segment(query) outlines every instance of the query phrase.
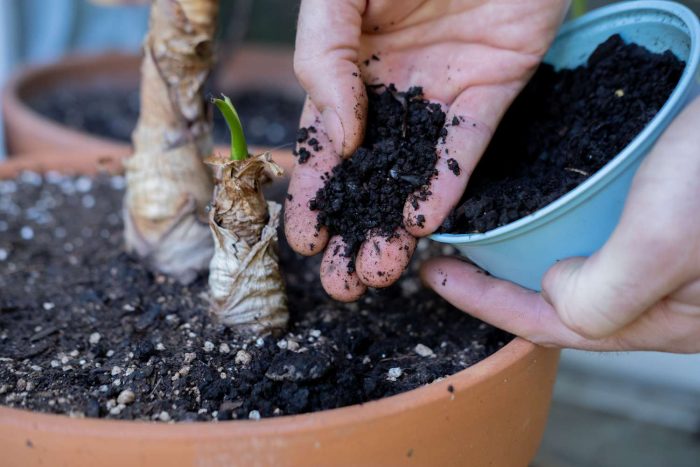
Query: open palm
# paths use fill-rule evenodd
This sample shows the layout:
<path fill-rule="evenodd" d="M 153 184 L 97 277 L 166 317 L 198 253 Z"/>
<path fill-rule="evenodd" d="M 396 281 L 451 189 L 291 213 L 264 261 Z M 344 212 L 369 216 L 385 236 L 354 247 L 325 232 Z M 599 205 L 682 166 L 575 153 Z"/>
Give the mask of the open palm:
<path fill-rule="evenodd" d="M 314 125 L 320 130 L 318 139 L 323 149 L 307 162 L 296 167 L 290 186 L 291 199 L 286 204 L 285 229 L 290 245 L 300 254 L 313 255 L 326 249 L 321 270 L 321 279 L 326 291 L 339 300 L 356 300 L 369 286 L 384 287 L 398 279 L 408 262 L 418 237 L 432 233 L 456 204 L 463 192 L 470 174 L 484 151 L 502 115 L 533 73 L 551 42 L 568 6 L 565 0 L 502 1 L 486 0 L 410 0 L 399 2 L 387 0 L 304 0 L 301 5 L 295 60 L 296 73 L 309 96 L 302 117 L 302 126 Z M 323 184 L 321 176 L 357 149 L 364 135 L 367 100 L 364 84 L 394 83 L 399 90 L 422 85 L 426 98 L 441 104 L 446 112 L 448 124 L 456 116 L 460 118 L 460 125 L 447 125 L 448 136 L 438 147 L 437 175 L 430 182 L 430 197 L 415 208 L 407 203 L 404 213 L 404 227 L 393 239 L 373 238 L 361 247 L 357 257 L 357 272 L 350 274 L 347 267 L 349 259 L 336 254 L 343 243 L 339 235 L 330 239 L 327 230 L 316 231 L 316 212 L 310 211 L 308 203 Z M 460 166 L 459 176 L 447 175 L 447 158 L 454 158 Z M 415 222 L 420 214 L 425 221 Z"/>

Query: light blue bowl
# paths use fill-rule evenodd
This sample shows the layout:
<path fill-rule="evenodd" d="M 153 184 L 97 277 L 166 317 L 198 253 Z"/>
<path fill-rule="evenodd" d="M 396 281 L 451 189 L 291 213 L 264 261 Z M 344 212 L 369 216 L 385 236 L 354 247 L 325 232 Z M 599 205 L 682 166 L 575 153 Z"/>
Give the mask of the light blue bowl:
<path fill-rule="evenodd" d="M 686 62 L 686 68 L 676 88 L 660 111 L 635 139 L 605 166 L 575 189 L 543 208 L 517 221 L 481 234 L 438 234 L 431 236 L 432 240 L 453 245 L 465 256 L 494 276 L 512 281 L 533 290 L 540 290 L 543 274 L 558 260 L 574 256 L 588 256 L 600 248 L 609 237 L 618 222 L 635 172 L 655 141 L 674 118 L 700 89 L 698 70 L 700 58 L 700 22 L 692 11 L 677 3 L 665 1 L 630 1 L 599 9 L 564 25 L 544 60 L 558 68 L 572 68 L 584 63 L 597 46 L 617 32 L 625 41 L 640 44 L 655 52 L 670 50 L 680 59 Z"/>

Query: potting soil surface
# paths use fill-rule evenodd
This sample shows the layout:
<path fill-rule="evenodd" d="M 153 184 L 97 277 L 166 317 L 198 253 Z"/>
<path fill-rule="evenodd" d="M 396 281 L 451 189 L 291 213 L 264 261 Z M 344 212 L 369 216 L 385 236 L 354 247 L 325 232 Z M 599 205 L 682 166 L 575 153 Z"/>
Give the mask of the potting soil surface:
<path fill-rule="evenodd" d="M 138 260 L 123 252 L 121 208 L 125 180 L 120 176 L 72 177 L 48 174 L 44 177 L 27 172 L 16 180 L 0 181 L 0 404 L 76 416 L 158 420 L 218 420 L 267 417 L 316 411 L 369 401 L 412 389 L 461 370 L 487 357 L 510 340 L 511 336 L 466 315 L 421 286 L 414 261 L 407 274 L 395 287 L 371 292 L 354 304 L 340 304 L 326 297 L 317 279 L 319 259 L 298 257 L 282 242 L 281 261 L 287 285 L 291 322 L 286 334 L 247 339 L 218 325 L 208 314 L 206 276 L 187 286 L 148 272 Z M 415 254 L 420 258 L 430 254 L 426 242 Z"/>
<path fill-rule="evenodd" d="M 134 89 L 111 89 L 95 86 L 77 89 L 54 87 L 27 98 L 27 105 L 45 117 L 69 127 L 95 135 L 129 143 L 139 115 L 139 92 Z M 298 121 L 303 105 L 302 98 L 296 99 L 275 91 L 252 89 L 244 92 L 240 91 L 226 93 L 231 98 L 244 125 L 249 144 L 275 147 L 292 144 L 297 130 Z M 214 124 L 213 136 L 216 143 L 228 144 L 230 137 L 225 121 L 219 112 L 213 112 Z"/>
<path fill-rule="evenodd" d="M 485 232 L 519 219 L 545 206 L 577 187 L 612 159 L 649 123 L 666 101 L 680 79 L 685 64 L 669 51 L 659 54 L 638 45 L 625 43 L 619 35 L 614 35 L 596 48 L 585 65 L 572 69 L 555 70 L 551 65 L 543 64 L 510 108 L 499 126 L 490 145 L 472 175 L 460 204 L 443 224 L 442 230 L 451 233 Z"/>

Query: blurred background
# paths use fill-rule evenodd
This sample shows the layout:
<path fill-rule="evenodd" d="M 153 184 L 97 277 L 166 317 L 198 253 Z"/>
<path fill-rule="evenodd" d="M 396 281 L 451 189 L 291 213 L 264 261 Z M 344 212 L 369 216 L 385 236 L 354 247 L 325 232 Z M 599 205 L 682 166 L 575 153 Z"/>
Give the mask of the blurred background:
<path fill-rule="evenodd" d="M 112 139 L 127 140 L 138 113 L 138 70 L 141 47 L 148 26 L 149 2 L 142 0 L 0 0 L 0 84 L 5 85 L 4 101 L 16 99 L 10 105 L 19 104 L 62 124 Z M 213 92 L 230 91 L 232 81 L 251 83 L 257 70 L 260 81 L 257 86 L 251 86 L 245 91 L 261 91 L 265 84 L 276 84 L 277 90 L 271 89 L 264 104 L 267 116 L 275 113 L 271 105 L 282 105 L 283 116 L 295 126 L 303 97 L 293 77 L 291 60 L 299 2 L 295 0 L 228 0 L 220 2 L 220 23 L 218 31 L 218 66 L 209 89 Z M 285 122 L 252 121 L 253 142 L 275 146 L 291 143 L 292 135 L 286 127 L 283 132 L 279 127 Z M 82 105 L 87 97 L 101 97 L 99 104 L 114 107 L 120 99 L 119 116 L 124 118 L 124 128 L 114 128 L 120 122 L 104 122 L 108 117 L 93 114 Z M 0 133 L 0 160 L 10 152 L 25 151 L 25 146 L 12 147 L 7 135 L 14 120 L 8 119 Z M 107 57 L 116 53 L 130 56 L 134 60 L 82 60 L 78 69 L 69 57 Z M 253 105 L 251 97 L 256 97 L 256 106 L 260 107 L 260 96 L 240 96 L 245 102 L 235 102 L 245 116 Z M 109 100 L 106 96 L 95 96 L 93 87 L 102 88 L 103 95 L 108 84 L 117 91 Z M 72 92 L 80 86 L 83 96 L 61 95 L 60 86 Z M 255 134 L 273 123 L 268 135 Z M 41 76 L 35 80 L 33 70 L 40 70 Z M 22 109 L 13 108 L 11 114 L 24 113 Z M 122 79 L 126 74 L 130 74 L 128 84 Z M 13 99 L 7 99 L 8 92 Z"/>
<path fill-rule="evenodd" d="M 539 467 L 616 466 L 700 466 L 700 355 L 672 355 L 649 352 L 610 354 L 564 351 L 548 428 L 535 465 Z M 238 102 L 243 102 L 243 116 L 258 144 L 285 145 L 292 141 L 302 97 L 291 73 L 291 49 L 294 39 L 298 0 L 231 0 L 222 2 L 219 54 L 223 62 L 215 74 L 218 81 L 213 87 L 238 86 Z M 57 63 L 66 57 L 78 54 L 104 55 L 111 50 L 137 55 L 147 26 L 148 6 L 100 6 L 87 0 L 0 0 L 0 83 L 5 83 L 25 67 Z M 65 115 L 60 112 L 67 102 L 76 107 L 86 106 L 74 97 L 48 92 L 52 80 L 43 79 L 21 89 L 19 98 L 36 111 L 44 113 L 69 125 L 94 127 L 111 139 L 126 144 L 138 111 L 138 98 L 136 87 L 138 57 L 128 59 L 131 86 L 113 92 L 116 103 L 105 102 L 106 115 Z M 252 103 L 246 109 L 245 98 L 251 99 L 251 91 L 241 92 L 240 81 L 257 84 Z M 700 14 L 700 0 L 682 2 Z M 589 0 L 585 8 L 591 9 L 611 2 Z M 5 137 L 0 137 L 0 159 L 6 154 Z M 124 113 L 124 123 L 116 124 L 114 114 Z M 66 89 L 85 87 L 83 82 L 73 82 Z M 273 89 L 259 89 L 261 84 L 268 83 Z M 112 75 L 120 72 L 105 66 Z M 235 60 L 246 62 L 243 68 Z"/>

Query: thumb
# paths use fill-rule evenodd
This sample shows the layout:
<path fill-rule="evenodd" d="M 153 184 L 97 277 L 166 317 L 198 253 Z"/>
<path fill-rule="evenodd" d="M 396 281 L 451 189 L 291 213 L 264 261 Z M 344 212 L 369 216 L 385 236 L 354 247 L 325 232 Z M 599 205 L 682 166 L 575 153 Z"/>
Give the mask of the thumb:
<path fill-rule="evenodd" d="M 542 297 L 551 304 L 567 327 L 587 338 L 598 339 L 612 335 L 633 321 L 670 291 L 671 287 L 657 270 L 644 264 L 648 258 L 641 257 L 638 252 L 624 251 L 609 252 L 606 245 L 600 252 L 589 258 L 573 258 L 561 261 L 552 267 L 546 274 L 542 282 Z"/>
<path fill-rule="evenodd" d="M 348 156 L 357 148 L 363 139 L 367 105 L 367 98 L 364 85 L 357 65 L 363 14 L 366 6 L 366 0 L 303 0 L 300 7 L 294 62 L 295 72 L 302 86 L 321 115 L 321 122 L 336 152 L 342 156 Z"/>

